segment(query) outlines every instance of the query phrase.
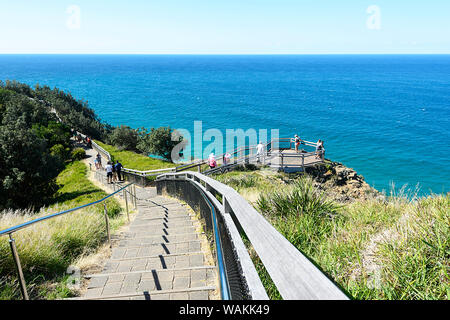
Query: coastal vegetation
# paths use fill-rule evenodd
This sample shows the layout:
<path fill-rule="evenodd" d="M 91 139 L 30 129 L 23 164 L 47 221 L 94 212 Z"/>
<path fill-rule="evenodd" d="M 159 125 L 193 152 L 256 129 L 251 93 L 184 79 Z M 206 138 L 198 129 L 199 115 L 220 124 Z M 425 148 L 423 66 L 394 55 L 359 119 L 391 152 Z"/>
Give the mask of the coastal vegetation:
<path fill-rule="evenodd" d="M 24 84 L 7 81 L 6 83 L 0 82 L 0 209 L 9 209 L 38 208 L 49 204 L 58 187 L 55 179 L 65 166 L 72 158 L 79 159 L 82 155 L 81 151 L 72 152 L 73 146 L 71 142 L 71 129 L 78 130 L 100 137 L 104 134 L 107 127 L 99 121 L 94 112 L 88 108 L 86 103 L 73 99 L 70 95 L 55 89 L 37 86 L 33 89 Z"/>
<path fill-rule="evenodd" d="M 86 166 L 82 161 L 86 154 L 85 149 L 77 147 L 72 138 L 77 131 L 99 140 L 108 141 L 112 138 L 119 148 L 103 144 L 116 158 L 133 167 L 141 167 L 145 170 L 171 166 L 170 162 L 150 158 L 143 154 L 139 155 L 123 149 L 139 150 L 129 144 L 124 144 L 128 134 L 134 130 L 130 128 L 118 129 L 101 121 L 85 101 L 73 99 L 72 94 L 37 84 L 35 88 L 13 81 L 0 82 L 0 230 L 53 213 L 72 208 L 101 199 L 108 195 L 89 181 Z M 74 293 L 67 285 L 66 269 L 81 258 L 91 253 L 104 243 L 106 239 L 102 206 L 95 206 L 34 225 L 14 234 L 29 292 L 30 297 L 50 299 L 70 296 Z M 8 241 L 0 241 L 0 299 L 20 299 L 20 292 Z M 126 221 L 119 213 L 123 210 L 117 200 L 111 198 L 107 203 L 112 231 Z M 141 140 L 149 140 L 146 133 L 140 135 Z M 167 132 L 164 128 L 157 128 L 156 132 Z"/>
<path fill-rule="evenodd" d="M 77 265 L 77 261 L 95 252 L 106 240 L 105 222 L 103 215 L 103 203 L 95 206 L 87 208 L 36 224 L 32 227 L 21 230 L 14 234 L 29 294 L 32 299 L 53 299 L 73 296 L 77 293 L 70 288 L 69 275 L 65 272 L 70 265 Z M 72 208 L 101 199 L 107 195 L 104 191 L 95 186 L 88 178 L 88 168 L 82 161 L 76 161 L 67 165 L 65 169 L 57 176 L 56 182 L 59 186 L 58 192 L 53 196 L 51 205 L 43 208 L 38 212 L 34 212 L 28 209 L 8 209 L 1 212 L 0 217 L 0 230 L 53 213 Z M 0 242 L 0 299 L 20 299 L 21 297 L 14 264 L 7 239 L 3 238 Z M 116 230 L 127 221 L 125 215 L 121 214 L 122 208 L 118 200 L 111 198 L 106 201 L 112 231 Z"/>
<path fill-rule="evenodd" d="M 120 161 L 124 167 L 142 171 L 159 169 L 164 168 L 170 168 L 174 166 L 174 164 L 170 162 L 160 159 L 156 159 L 143 154 L 136 153 L 132 151 L 122 150 L 114 146 L 107 144 L 101 142 L 96 140 L 95 142 L 107 151 L 109 152 L 113 160 L 120 160 Z"/>
<path fill-rule="evenodd" d="M 449 194 L 418 197 L 414 190 L 392 188 L 391 194 L 382 194 L 367 185 L 357 173 L 343 166 L 328 162 L 309 171 L 306 175 L 278 173 L 264 168 L 260 170 L 238 170 L 222 174 L 215 174 L 214 178 L 234 188 L 245 198 L 284 236 L 319 267 L 354 299 L 449 299 L 449 252 L 450 198 Z M 149 170 L 174 167 L 170 160 L 170 150 L 182 140 L 172 141 L 173 130 L 168 127 L 135 129 L 125 126 L 114 127 L 101 121 L 86 102 L 75 100 L 69 93 L 39 85 L 34 88 L 15 82 L 0 83 L 0 230 L 52 213 L 95 201 L 107 194 L 90 182 L 86 165 L 82 161 L 86 153 L 71 142 L 71 129 L 84 133 L 91 137 L 125 167 L 140 170 Z M 81 258 L 94 252 L 105 242 L 105 229 L 101 205 L 38 224 L 15 234 L 22 265 L 31 297 L 48 299 L 68 297 L 74 294 L 67 284 L 66 270 Z M 0 299 L 21 298 L 8 242 L 0 240 Z M 268 293 L 272 299 L 282 299 L 248 240 L 242 235 Z M 110 199 L 107 203 L 112 230 L 116 229 L 125 222 L 118 200 Z M 161 159 L 151 158 L 149 154 L 158 155 Z"/>
<path fill-rule="evenodd" d="M 47 86 L 36 85 L 34 89 L 25 84 L 13 81 L 0 82 L 0 209 L 12 209 L 39 208 L 47 204 L 58 189 L 55 179 L 69 161 L 82 159 L 84 153 L 80 150 L 75 150 L 71 138 L 73 133 L 80 132 L 92 138 L 111 144 L 119 151 L 128 151 L 139 152 L 143 155 L 137 163 L 130 163 L 130 168 L 145 168 L 145 170 L 167 167 L 171 148 L 179 142 L 171 140 L 172 129 L 168 127 L 153 128 L 149 131 L 143 128 L 137 130 L 126 126 L 114 127 L 102 121 L 88 105 L 86 101 L 76 100 L 70 93 L 66 93 L 56 88 L 51 89 Z M 124 162 L 127 167 L 130 158 L 124 154 L 115 153 L 116 159 Z M 160 156 L 167 161 L 147 159 L 149 154 Z"/>
<path fill-rule="evenodd" d="M 239 171 L 216 175 L 214 178 L 234 188 L 245 198 L 282 234 L 296 247 L 317 265 L 354 299 L 449 299 L 449 229 L 450 195 L 434 195 L 419 198 L 413 190 L 393 188 L 389 195 L 383 195 L 375 191 L 360 197 L 344 201 L 335 192 L 338 185 L 325 188 L 323 182 L 318 183 L 313 174 L 305 175 L 277 173 L 267 170 Z M 247 242 L 252 258 L 267 290 L 272 299 L 282 299 L 248 241 Z M 331 176 L 330 181 L 338 181 L 339 177 Z M 354 194 L 352 189 L 348 194 Z"/>
<path fill-rule="evenodd" d="M 122 125 L 123 126 L 116 127 L 106 139 L 106 142 L 114 146 L 119 150 L 124 150 L 141 153 L 147 156 L 150 155 L 157 156 L 167 161 L 171 161 L 171 153 L 174 147 L 179 143 L 183 141 L 183 137 L 181 136 L 173 140 L 172 137 L 174 130 L 169 127 L 150 128 L 150 132 L 145 128 L 134 129 L 130 127 Z"/>

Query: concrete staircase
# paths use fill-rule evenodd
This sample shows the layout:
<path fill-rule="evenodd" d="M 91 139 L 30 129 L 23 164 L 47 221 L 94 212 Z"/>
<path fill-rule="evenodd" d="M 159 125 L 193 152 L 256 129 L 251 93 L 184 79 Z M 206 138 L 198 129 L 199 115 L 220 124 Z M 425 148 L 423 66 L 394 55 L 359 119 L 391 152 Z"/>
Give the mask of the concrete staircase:
<path fill-rule="evenodd" d="M 217 271 L 210 251 L 210 247 L 200 223 L 188 206 L 174 199 L 156 195 L 156 188 L 144 188 L 136 187 L 137 201 L 137 213 L 128 227 L 123 232 L 114 236 L 117 240 L 113 246 L 110 257 L 106 262 L 101 273 L 84 275 L 89 281 L 86 292 L 80 297 L 74 300 L 154 300 L 158 299 L 175 300 L 200 300 L 219 299 Z M 110 185 L 105 185 L 109 192 L 113 190 Z"/>

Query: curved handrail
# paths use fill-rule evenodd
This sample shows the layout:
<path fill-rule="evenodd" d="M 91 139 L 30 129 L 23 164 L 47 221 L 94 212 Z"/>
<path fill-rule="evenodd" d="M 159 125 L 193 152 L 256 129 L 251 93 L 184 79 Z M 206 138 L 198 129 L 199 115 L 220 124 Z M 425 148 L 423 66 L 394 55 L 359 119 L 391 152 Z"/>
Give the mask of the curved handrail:
<path fill-rule="evenodd" d="M 246 235 L 280 293 L 284 299 L 316 299 L 349 300 L 345 293 L 291 243 L 280 233 L 250 204 L 232 188 L 198 172 L 189 171 L 181 173 L 167 173 L 157 177 L 157 182 L 167 180 L 174 181 L 183 179 L 206 185 L 205 189 L 220 196 L 221 200 L 218 204 L 221 216 L 225 218 L 231 215 L 232 219 Z"/>
<path fill-rule="evenodd" d="M 216 244 L 217 260 L 221 292 L 222 300 L 231 300 L 231 296 L 230 291 L 226 269 L 224 261 L 222 246 L 221 242 L 220 233 L 217 221 L 217 217 L 215 207 L 201 189 L 194 185 L 199 191 L 202 196 L 205 200 L 207 204 L 211 211 L 212 219 L 212 223 L 214 232 L 215 246 Z"/>
<path fill-rule="evenodd" d="M 203 165 L 207 163 L 206 158 L 201 160 L 197 160 L 189 163 L 182 164 L 178 166 L 170 168 L 159 169 L 151 170 L 138 170 L 127 168 L 122 169 L 123 172 L 129 173 L 145 177 L 148 176 L 155 176 L 163 173 L 170 172 L 177 172 L 184 171 L 197 166 Z M 233 157 L 247 151 L 257 149 L 257 145 L 250 145 L 248 146 L 244 146 L 238 147 L 230 151 L 216 156 L 216 159 L 221 160 L 225 154 L 229 153 Z M 292 143 L 294 142 L 293 138 L 276 138 L 264 144 L 264 148 L 269 152 L 272 151 L 272 145 L 277 142 L 287 142 Z M 92 146 L 101 152 L 110 160 L 112 159 L 110 153 L 99 145 L 94 141 L 92 141 Z M 315 147 L 317 144 L 311 141 L 301 140 L 303 144 L 308 146 Z M 246 157 L 245 155 L 242 157 L 238 157 L 236 161 L 238 161 Z M 299 156 L 293 155 L 289 157 L 297 157 Z"/>
<path fill-rule="evenodd" d="M 125 198 L 126 203 L 127 213 L 128 215 L 128 205 L 126 199 L 126 192 L 131 193 L 126 189 L 135 183 L 131 183 L 99 200 L 80 206 L 59 212 L 35 219 L 26 222 L 0 231 L 0 236 L 7 235 L 9 236 L 9 241 L 13 258 L 17 269 L 21 292 L 24 300 L 29 300 L 28 292 L 27 292 L 25 280 L 22 269 L 15 241 L 13 237 L 13 233 L 37 223 L 44 221 L 76 211 L 88 207 L 101 203 L 105 201 L 119 192 L 123 190 Z M 104 204 L 104 211 L 107 235 L 111 246 L 111 242 L 109 224 L 107 212 L 107 207 L 105 202 Z M 135 193 L 134 195 L 135 199 L 136 197 Z"/>
<path fill-rule="evenodd" d="M 131 183 L 101 199 L 81 206 L 66 210 L 49 215 L 32 220 L 0 231 L 0 236 L 7 235 L 15 232 L 19 230 L 27 227 L 33 224 L 53 218 L 59 216 L 76 211 L 77 211 L 84 208 L 92 206 L 105 201 L 119 192 L 125 189 L 134 184 L 135 183 Z"/>

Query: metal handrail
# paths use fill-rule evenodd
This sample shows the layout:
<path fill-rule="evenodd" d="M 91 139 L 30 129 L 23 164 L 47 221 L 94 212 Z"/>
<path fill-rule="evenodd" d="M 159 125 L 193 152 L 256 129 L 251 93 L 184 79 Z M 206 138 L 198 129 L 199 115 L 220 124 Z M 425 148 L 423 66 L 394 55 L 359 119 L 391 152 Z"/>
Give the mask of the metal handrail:
<path fill-rule="evenodd" d="M 220 236 L 220 232 L 217 221 L 217 216 L 216 211 L 214 206 L 209 199 L 205 194 L 204 191 L 194 184 L 194 185 L 200 192 L 202 196 L 205 200 L 211 211 L 212 222 L 217 255 L 216 259 L 218 267 L 219 279 L 222 300 L 231 300 L 230 289 L 223 255 L 222 244 Z"/>
<path fill-rule="evenodd" d="M 131 193 L 126 189 L 135 184 L 130 182 L 129 184 L 101 199 L 84 205 L 52 214 L 29 221 L 0 231 L 0 236 L 8 235 L 13 258 L 15 263 L 17 272 L 18 272 L 19 280 L 22 296 L 24 300 L 29 300 L 29 298 L 23 273 L 19 257 L 15 243 L 15 239 L 12 237 L 13 233 L 37 223 L 51 219 L 60 216 L 83 209 L 104 202 L 113 196 L 123 191 L 126 203 L 126 208 L 128 217 L 129 217 L 128 202 L 127 203 L 126 192 L 127 192 L 136 199 L 136 192 L 134 188 L 134 196 L 133 193 L 133 187 Z M 109 223 L 108 213 L 106 203 L 104 203 L 104 210 L 106 229 L 109 244 L 111 245 L 111 241 Z M 136 201 L 133 202 L 136 204 Z"/>
<path fill-rule="evenodd" d="M 62 215 L 72 212 L 77 211 L 90 206 L 95 205 L 104 201 L 113 196 L 124 189 L 134 184 L 135 183 L 131 183 L 126 186 L 103 198 L 94 202 L 90 203 L 74 208 L 63 211 L 46 216 L 32 220 L 16 226 L 5 229 L 0 231 L 0 236 L 7 235 L 15 232 L 19 230 L 27 227 L 35 223 L 36 223 L 56 217 Z"/>

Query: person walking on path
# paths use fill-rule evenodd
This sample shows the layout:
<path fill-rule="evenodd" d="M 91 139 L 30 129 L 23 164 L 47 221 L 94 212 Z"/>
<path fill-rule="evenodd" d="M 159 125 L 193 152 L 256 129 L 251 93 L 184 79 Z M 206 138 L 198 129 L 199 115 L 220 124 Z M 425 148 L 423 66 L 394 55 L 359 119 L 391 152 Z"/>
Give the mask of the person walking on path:
<path fill-rule="evenodd" d="M 87 137 L 86 141 L 87 145 L 88 148 L 92 149 L 92 141 L 90 137 Z"/>
<path fill-rule="evenodd" d="M 100 153 L 97 153 L 97 158 L 96 156 L 97 160 L 97 162 L 98 168 L 96 169 L 102 169 L 101 157 Z"/>
<path fill-rule="evenodd" d="M 113 175 L 113 182 L 117 182 L 117 174 L 116 169 L 114 163 L 115 162 L 111 162 L 112 169 Z"/>
<path fill-rule="evenodd" d="M 106 166 L 107 180 L 108 185 L 109 184 L 112 183 L 113 177 L 113 167 L 111 162 L 109 160 Z"/>
<path fill-rule="evenodd" d="M 122 176 L 121 171 L 123 167 L 121 163 L 117 160 L 115 166 L 115 168 L 117 175 L 119 181 L 123 181 L 123 180 Z"/>

